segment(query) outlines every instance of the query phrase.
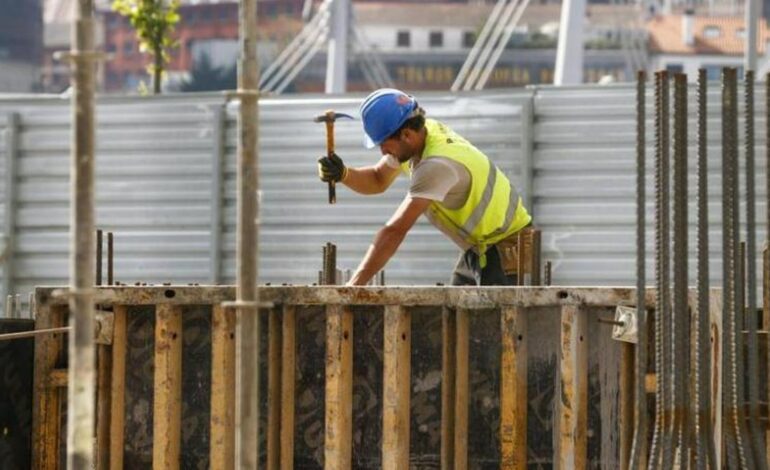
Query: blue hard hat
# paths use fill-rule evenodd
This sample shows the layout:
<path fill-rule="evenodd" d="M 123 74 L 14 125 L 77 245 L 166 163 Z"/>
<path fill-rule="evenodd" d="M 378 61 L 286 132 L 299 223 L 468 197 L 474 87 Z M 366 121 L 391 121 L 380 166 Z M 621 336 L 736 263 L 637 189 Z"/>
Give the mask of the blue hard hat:
<path fill-rule="evenodd" d="M 365 135 L 365 148 L 372 148 L 380 144 L 395 132 L 413 115 L 413 111 L 417 108 L 417 102 L 413 97 L 397 89 L 384 88 L 371 93 L 363 102 L 360 109 Z"/>

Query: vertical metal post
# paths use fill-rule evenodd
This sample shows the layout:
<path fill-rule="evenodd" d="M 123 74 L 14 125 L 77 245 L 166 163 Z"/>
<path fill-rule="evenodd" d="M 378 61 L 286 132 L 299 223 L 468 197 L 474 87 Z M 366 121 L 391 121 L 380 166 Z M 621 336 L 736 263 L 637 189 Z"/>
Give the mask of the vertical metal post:
<path fill-rule="evenodd" d="M 524 205 L 528 210 L 530 214 L 534 214 L 535 208 L 533 204 L 534 200 L 533 190 L 534 186 L 533 178 L 534 172 L 533 168 L 534 150 L 534 97 L 530 96 L 523 101 L 521 108 L 521 153 L 522 157 L 521 164 L 521 185 L 520 192 Z"/>
<path fill-rule="evenodd" d="M 350 25 L 349 21 L 351 0 L 333 0 L 332 23 L 330 30 L 331 36 L 328 41 L 328 50 L 326 84 L 325 89 L 326 93 L 344 93 L 347 87 L 348 43 Z"/>
<path fill-rule="evenodd" d="M 688 432 L 688 403 L 689 347 L 690 341 L 688 299 L 688 182 L 687 121 L 688 117 L 687 100 L 687 75 L 677 73 L 674 78 L 674 191 L 673 264 L 674 272 L 673 313 L 671 325 L 673 336 L 672 370 L 674 409 L 672 428 L 681 461 L 688 460 L 689 437 Z"/>
<path fill-rule="evenodd" d="M 238 94 L 240 101 L 240 111 L 238 123 L 237 206 L 238 221 L 237 234 L 237 259 L 236 263 L 237 279 L 237 325 L 236 368 L 238 372 L 236 406 L 236 438 L 237 468 L 250 470 L 258 468 L 258 366 L 259 336 L 257 279 L 258 227 L 258 100 L 257 23 L 256 0 L 240 0 L 239 12 L 241 53 L 238 72 Z"/>
<path fill-rule="evenodd" d="M 554 84 L 558 86 L 579 84 L 583 82 L 583 53 L 584 43 L 583 38 L 584 20 L 586 13 L 586 0 L 565 0 L 562 4 L 559 36 L 557 48 L 557 55 L 555 69 Z"/>
<path fill-rule="evenodd" d="M 227 114 L 225 105 L 219 105 L 214 108 L 212 120 L 212 134 L 213 139 L 212 154 L 211 191 L 211 208 L 210 270 L 210 282 L 215 285 L 220 284 L 222 280 L 222 241 L 223 219 L 223 202 L 224 170 L 226 146 L 226 126 Z"/>
<path fill-rule="evenodd" d="M 747 362 L 748 374 L 748 408 L 750 429 L 754 459 L 762 470 L 767 468 L 765 450 L 762 441 L 762 430 L 759 420 L 759 352 L 757 332 L 757 318 L 756 239 L 755 179 L 754 87 L 755 78 L 753 69 L 747 69 L 745 73 L 745 142 L 745 151 L 746 163 L 745 167 L 746 183 L 746 225 L 747 229 L 746 248 L 747 252 L 746 267 L 747 274 L 746 279 L 747 287 L 746 291 L 748 302 L 743 326 L 747 329 L 748 355 Z M 754 4 L 753 0 L 748 1 Z"/>
<path fill-rule="evenodd" d="M 711 368 L 709 282 L 708 251 L 708 166 L 707 143 L 707 77 L 705 69 L 699 69 L 698 76 L 698 190 L 697 239 L 697 309 L 695 315 L 694 337 L 696 357 L 692 377 L 693 405 L 697 434 L 695 444 L 695 464 L 697 469 L 717 468 L 711 419 L 712 411 L 711 388 Z"/>
<path fill-rule="evenodd" d="M 647 406 L 645 382 L 647 373 L 647 315 L 645 302 L 646 284 L 645 263 L 646 255 L 645 244 L 646 182 L 645 156 L 646 150 L 646 112 L 645 108 L 646 88 L 646 72 L 640 71 L 637 76 L 636 113 L 636 147 L 637 179 L 636 183 L 637 209 L 636 244 L 637 308 L 638 338 L 636 350 L 636 376 L 635 383 L 636 394 L 635 401 L 636 405 L 634 418 L 635 426 L 631 455 L 627 468 L 643 469 L 647 467 Z"/>
<path fill-rule="evenodd" d="M 19 157 L 19 135 L 20 117 L 18 113 L 11 113 L 7 115 L 6 134 L 6 144 L 5 153 L 6 157 L 5 178 L 5 204 L 3 237 L 4 245 L 0 243 L 0 260 L 4 265 L 0 288 L 0 298 L 10 295 L 13 290 L 13 282 L 15 274 L 14 264 L 15 256 L 15 241 L 17 206 L 17 165 Z"/>
<path fill-rule="evenodd" d="M 67 468 L 91 468 L 94 462 L 95 400 L 95 354 L 93 330 L 94 240 L 94 160 L 95 138 L 94 92 L 95 84 L 94 9 L 93 0 L 79 0 L 75 6 L 75 21 L 72 31 L 72 49 L 70 56 L 73 66 L 72 120 L 73 124 L 70 175 L 71 179 L 70 282 L 70 324 L 73 330 L 69 336 L 69 368 L 71 372 L 68 381 Z"/>

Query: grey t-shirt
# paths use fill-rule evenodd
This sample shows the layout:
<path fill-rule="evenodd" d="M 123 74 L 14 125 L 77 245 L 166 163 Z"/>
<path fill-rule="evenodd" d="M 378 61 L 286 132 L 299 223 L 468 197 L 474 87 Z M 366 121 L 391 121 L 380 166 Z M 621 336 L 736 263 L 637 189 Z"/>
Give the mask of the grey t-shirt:
<path fill-rule="evenodd" d="M 409 161 L 412 172 L 409 196 L 427 199 L 439 202 L 449 209 L 458 209 L 466 202 L 470 188 L 471 178 L 466 168 L 461 164 L 448 158 L 440 157 L 435 157 L 425 160 L 420 160 L 415 164 L 414 159 Z M 398 160 L 390 154 L 382 157 L 388 166 L 395 169 L 400 168 Z"/>
<path fill-rule="evenodd" d="M 442 157 L 433 157 L 425 160 L 421 160 L 416 163 L 414 159 L 409 161 L 412 171 L 408 196 L 427 199 L 438 202 L 448 209 L 457 209 L 463 206 L 468 198 L 471 182 L 471 177 L 465 166 L 451 159 Z M 436 220 L 431 211 L 426 211 L 426 216 L 430 222 L 449 237 L 464 250 L 471 248 L 469 244 L 448 230 Z M 388 166 L 395 169 L 400 167 L 398 160 L 390 154 L 382 157 Z"/>

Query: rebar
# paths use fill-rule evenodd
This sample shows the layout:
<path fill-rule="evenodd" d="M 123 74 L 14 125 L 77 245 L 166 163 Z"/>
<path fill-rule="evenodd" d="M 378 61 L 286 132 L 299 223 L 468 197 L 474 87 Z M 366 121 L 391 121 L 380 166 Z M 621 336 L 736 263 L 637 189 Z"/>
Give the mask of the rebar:
<path fill-rule="evenodd" d="M 107 267 L 107 285 L 114 285 L 114 241 L 113 232 L 108 232 L 107 236 L 108 242 Z"/>
<path fill-rule="evenodd" d="M 97 286 L 102 286 L 102 258 L 103 238 L 103 234 L 102 230 L 96 230 L 96 277 L 95 282 Z"/>
<path fill-rule="evenodd" d="M 733 298 L 735 315 L 733 329 L 735 336 L 735 360 L 734 373 L 737 414 L 737 439 L 741 461 L 746 463 L 747 467 L 742 468 L 755 468 L 749 428 L 747 426 L 745 408 L 745 367 L 743 330 L 745 313 L 745 275 L 743 269 L 745 257 L 740 255 L 740 194 L 738 122 L 737 70 L 731 76 L 731 85 L 730 89 L 732 105 L 729 110 L 731 166 L 732 178 L 732 235 L 734 255 L 736 260 L 735 269 L 733 273 L 735 280 L 735 291 Z"/>
<path fill-rule="evenodd" d="M 670 127 L 669 100 L 670 96 L 669 77 L 668 73 L 663 70 L 661 84 L 661 108 L 660 112 L 661 126 L 661 206 L 662 228 L 661 288 L 663 301 L 661 310 L 662 360 L 662 367 L 658 375 L 658 379 L 663 385 L 663 408 L 662 449 L 661 454 L 662 462 L 673 462 L 674 439 L 673 430 L 674 394 L 674 375 L 672 359 L 673 351 L 673 341 L 671 327 L 673 319 L 671 301 L 671 252 L 670 179 Z"/>
<path fill-rule="evenodd" d="M 673 339 L 673 349 L 670 381 L 674 384 L 672 392 L 673 404 L 673 418 L 670 424 L 681 462 L 688 460 L 689 418 L 687 411 L 688 396 L 687 379 L 689 372 L 689 365 L 688 284 L 688 186 L 687 173 L 688 169 L 687 108 L 687 75 L 677 73 L 674 77 L 674 159 L 673 254 L 674 265 L 673 308 L 671 327 Z"/>
<path fill-rule="evenodd" d="M 762 440 L 763 432 L 760 426 L 759 417 L 759 353 L 757 331 L 757 313 L 756 244 L 755 171 L 754 92 L 754 70 L 746 70 L 745 75 L 745 86 L 744 90 L 745 104 L 745 151 L 746 163 L 745 167 L 746 193 L 746 248 L 747 252 L 746 265 L 747 275 L 745 279 L 747 284 L 746 292 L 748 301 L 744 321 L 747 332 L 748 352 L 747 362 L 748 390 L 748 402 L 749 426 L 754 460 L 762 470 L 767 468 L 765 450 Z"/>
<path fill-rule="evenodd" d="M 548 286 L 552 285 L 552 263 L 551 261 L 547 261 L 545 262 L 544 273 L 544 286 Z"/>
<path fill-rule="evenodd" d="M 734 171 L 735 152 L 737 148 L 733 141 L 735 110 L 735 69 L 725 68 L 722 72 L 722 186 L 723 280 L 723 336 L 722 340 L 723 398 L 723 435 L 727 457 L 727 464 L 731 469 L 746 468 L 747 464 L 738 433 L 739 423 L 736 366 L 736 331 L 737 298 L 738 289 L 736 275 L 737 261 L 736 256 L 737 246 L 736 233 L 733 229 L 735 214 L 734 204 L 737 172 Z"/>
<path fill-rule="evenodd" d="M 646 282 L 645 275 L 645 238 L 646 182 L 645 160 L 646 118 L 645 105 L 646 83 L 646 72 L 640 71 L 637 75 L 636 112 L 637 130 L 636 134 L 637 192 L 636 260 L 637 292 L 637 332 L 638 338 L 636 352 L 636 372 L 635 387 L 636 391 L 635 424 L 635 431 L 630 459 L 629 468 L 640 469 L 646 467 L 647 453 L 647 406 L 645 382 L 647 371 L 647 315 L 645 301 Z M 550 285 L 550 262 L 546 262 L 546 285 Z"/>
<path fill-rule="evenodd" d="M 697 243 L 697 306 L 693 331 L 696 360 L 694 364 L 692 393 L 696 434 L 695 447 L 695 467 L 699 469 L 717 469 L 711 422 L 712 407 L 711 400 L 711 368 L 709 284 L 708 219 L 708 160 L 707 137 L 707 77 L 705 69 L 699 69 L 698 74 L 698 128 L 697 132 L 698 142 L 698 186 Z"/>
<path fill-rule="evenodd" d="M 655 97 L 656 101 L 655 134 L 656 147 L 655 151 L 656 223 L 656 288 L 655 345 L 656 393 L 656 404 L 655 425 L 649 461 L 649 469 L 658 469 L 663 462 L 672 462 L 671 437 L 668 428 L 670 417 L 670 389 L 667 385 L 666 377 L 671 375 L 669 371 L 671 338 L 669 328 L 665 326 L 670 324 L 670 298 L 669 287 L 670 283 L 669 252 L 669 197 L 668 108 L 668 72 L 660 71 L 656 73 Z"/>

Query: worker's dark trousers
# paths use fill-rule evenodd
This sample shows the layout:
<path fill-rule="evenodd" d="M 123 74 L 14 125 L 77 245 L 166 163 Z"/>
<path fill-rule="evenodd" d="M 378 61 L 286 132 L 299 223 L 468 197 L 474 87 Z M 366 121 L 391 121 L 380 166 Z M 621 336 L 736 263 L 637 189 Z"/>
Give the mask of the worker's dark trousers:
<path fill-rule="evenodd" d="M 516 275 L 506 275 L 503 270 L 497 246 L 492 246 L 487 249 L 486 255 L 487 261 L 486 265 L 482 270 L 479 266 L 479 257 L 471 248 L 460 256 L 454 270 L 451 280 L 451 285 L 458 286 L 476 285 L 489 286 L 493 286 L 516 285 Z"/>

